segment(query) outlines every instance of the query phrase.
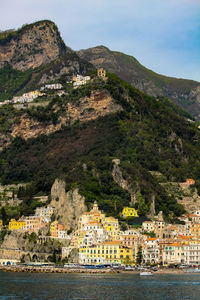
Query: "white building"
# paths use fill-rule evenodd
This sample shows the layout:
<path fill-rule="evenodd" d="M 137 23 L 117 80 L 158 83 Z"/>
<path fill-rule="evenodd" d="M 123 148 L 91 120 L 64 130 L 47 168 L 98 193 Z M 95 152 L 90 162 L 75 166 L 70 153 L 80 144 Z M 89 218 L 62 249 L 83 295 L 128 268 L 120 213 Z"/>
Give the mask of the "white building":
<path fill-rule="evenodd" d="M 31 91 L 33 92 L 26 93 L 21 96 L 17 97 L 13 97 L 12 101 L 11 102 L 16 104 L 17 103 L 27 103 L 32 102 L 32 101 L 40 96 L 44 95 L 43 94 L 36 90 L 37 91 Z"/>
<path fill-rule="evenodd" d="M 66 231 L 62 230 L 58 230 L 58 238 L 61 239 L 65 239 L 70 240 L 71 239 L 69 235 L 68 235 Z"/>
<path fill-rule="evenodd" d="M 40 89 L 41 91 L 50 89 L 51 90 L 58 90 L 63 88 L 62 84 L 58 83 L 54 84 L 48 84 L 40 88 L 42 89 Z"/>
<path fill-rule="evenodd" d="M 53 216 L 54 208 L 52 206 L 48 205 L 47 207 L 42 207 L 36 208 L 35 212 L 35 216 L 37 216 L 42 217 L 42 221 L 46 223 L 49 223 L 51 219 L 52 214 Z"/>
<path fill-rule="evenodd" d="M 73 78 L 73 87 L 76 88 L 80 86 L 84 85 L 91 79 L 90 76 L 86 76 L 79 75 L 75 76 Z"/>
<path fill-rule="evenodd" d="M 182 243 L 172 243 L 174 244 L 165 245 L 163 252 L 163 263 L 166 264 L 180 264 L 195 265 L 199 265 L 200 263 L 200 243 L 180 244 Z"/>
<path fill-rule="evenodd" d="M 153 232 L 155 228 L 154 223 L 151 221 L 146 221 L 142 223 L 142 227 L 143 231 L 149 232 Z"/>
<path fill-rule="evenodd" d="M 157 245 L 153 247 L 150 247 L 146 245 L 142 250 L 142 253 L 143 263 L 148 263 L 150 264 L 159 263 L 159 246 Z"/>

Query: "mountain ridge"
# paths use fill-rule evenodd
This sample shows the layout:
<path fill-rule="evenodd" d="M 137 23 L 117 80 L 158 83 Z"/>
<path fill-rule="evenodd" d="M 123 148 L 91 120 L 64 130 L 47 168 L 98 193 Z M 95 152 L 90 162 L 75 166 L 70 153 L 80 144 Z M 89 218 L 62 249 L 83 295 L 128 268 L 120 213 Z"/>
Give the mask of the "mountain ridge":
<path fill-rule="evenodd" d="M 100 46 L 78 51 L 74 51 L 64 43 L 57 27 L 54 22 L 47 20 L 43 20 L 25 26 L 15 31 L 8 31 L 0 33 L 0 96 L 3 100 L 23 91 L 28 91 L 32 88 L 37 88 L 43 82 L 59 80 L 62 75 L 83 74 L 92 69 L 103 67 L 108 71 L 117 75 L 134 86 L 147 94 L 154 96 L 163 96 L 172 99 L 174 103 L 193 115 L 196 119 L 200 119 L 200 83 L 195 81 L 164 76 L 152 71 L 140 64 L 138 60 L 132 56 L 124 54 L 120 52 L 110 50 L 104 46 Z M 17 81 L 11 80 L 10 86 L 3 78 L 9 79 L 17 75 Z M 13 70 L 12 72 L 7 70 L 8 65 Z M 45 67 L 48 74 L 44 74 Z M 39 78 L 41 73 L 44 78 Z M 8 92 L 12 89 L 12 93 Z M 13 85 L 16 86 L 13 90 Z M 16 71 L 21 72 L 17 74 Z"/>
<path fill-rule="evenodd" d="M 78 55 L 82 58 L 86 59 L 98 68 L 102 67 L 116 74 L 121 78 L 147 94 L 154 96 L 163 96 L 172 99 L 174 103 L 178 105 L 194 116 L 198 119 L 200 116 L 200 103 L 199 105 L 200 97 L 200 83 L 196 81 L 166 76 L 157 73 L 147 68 L 140 64 L 138 60 L 134 57 L 117 51 L 112 51 L 108 48 L 102 45 L 91 48 L 77 51 Z"/>

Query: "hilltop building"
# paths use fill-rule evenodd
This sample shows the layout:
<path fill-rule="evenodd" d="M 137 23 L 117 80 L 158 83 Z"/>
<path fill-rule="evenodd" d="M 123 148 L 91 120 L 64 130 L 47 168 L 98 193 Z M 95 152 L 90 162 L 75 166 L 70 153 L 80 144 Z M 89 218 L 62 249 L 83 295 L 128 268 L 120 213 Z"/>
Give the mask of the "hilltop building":
<path fill-rule="evenodd" d="M 54 83 L 56 84 L 46 84 L 45 86 L 41 87 L 40 91 L 41 89 L 41 91 L 48 90 L 48 89 L 51 90 L 58 90 L 63 88 L 62 84 L 58 83 Z"/>
<path fill-rule="evenodd" d="M 86 76 L 79 75 L 75 76 L 74 76 L 72 80 L 73 82 L 73 87 L 76 88 L 80 86 L 84 85 L 89 81 L 91 80 L 90 76 Z"/>
<path fill-rule="evenodd" d="M 102 68 L 99 68 L 97 71 L 97 76 L 100 78 L 105 79 L 106 77 L 106 70 Z"/>

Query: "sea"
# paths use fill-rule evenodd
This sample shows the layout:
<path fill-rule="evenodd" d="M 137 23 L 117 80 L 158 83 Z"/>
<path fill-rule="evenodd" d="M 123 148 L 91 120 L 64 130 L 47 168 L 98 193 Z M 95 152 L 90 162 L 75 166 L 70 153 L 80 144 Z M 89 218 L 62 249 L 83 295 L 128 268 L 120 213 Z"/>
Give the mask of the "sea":
<path fill-rule="evenodd" d="M 83 299 L 92 300 L 96 299 L 101 300 L 119 300 L 123 299 L 128 300 L 130 299 L 141 300 L 200 300 L 200 274 L 192 275 L 193 274 L 173 275 L 155 274 L 152 276 L 146 277 L 142 277 L 138 274 L 55 274 L 23 273 L 1 272 L 0 270 L 0 299 L 25 299 L 29 300 L 34 299 L 62 299 L 79 300 Z"/>

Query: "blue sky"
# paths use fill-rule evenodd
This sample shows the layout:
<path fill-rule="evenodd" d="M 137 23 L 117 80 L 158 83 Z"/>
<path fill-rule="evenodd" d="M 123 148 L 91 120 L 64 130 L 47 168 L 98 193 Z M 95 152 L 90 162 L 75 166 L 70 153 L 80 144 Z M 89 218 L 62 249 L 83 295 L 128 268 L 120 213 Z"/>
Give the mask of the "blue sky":
<path fill-rule="evenodd" d="M 42 19 L 50 19 L 56 23 L 66 44 L 75 50 L 82 49 L 99 45 L 104 45 L 108 47 L 112 50 L 120 51 L 133 56 L 141 62 L 145 66 L 159 73 L 170 76 L 192 79 L 200 81 L 200 0 L 86 0 L 82 1 L 78 0 L 74 1 L 70 0 L 0 0 L 1 5 L 0 18 L 0 30 L 21 27 L 22 24 L 29 23 Z"/>

